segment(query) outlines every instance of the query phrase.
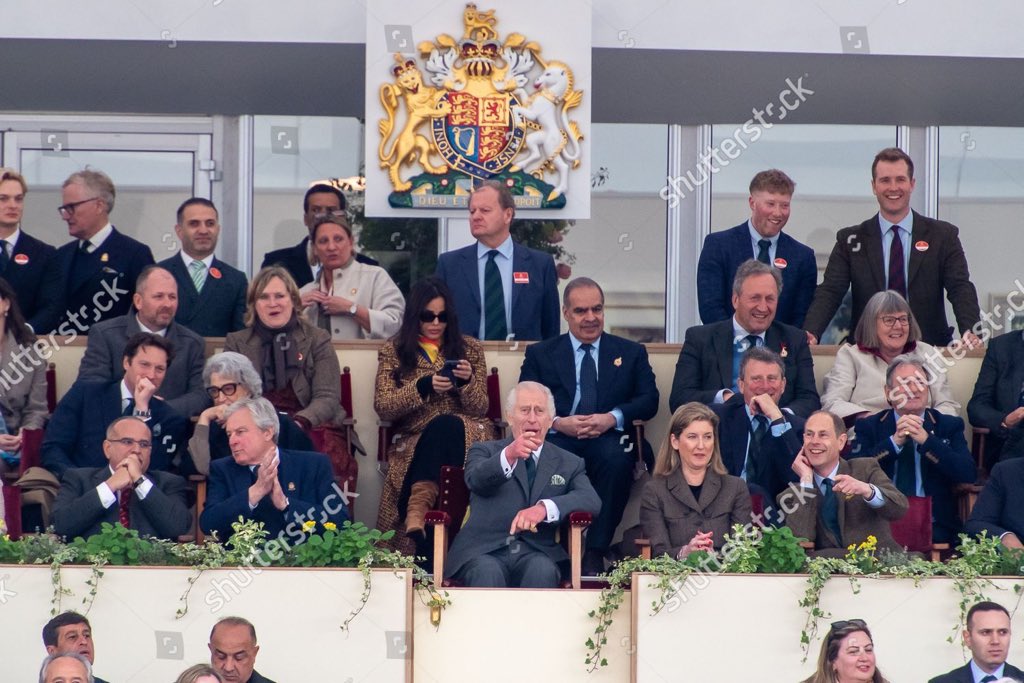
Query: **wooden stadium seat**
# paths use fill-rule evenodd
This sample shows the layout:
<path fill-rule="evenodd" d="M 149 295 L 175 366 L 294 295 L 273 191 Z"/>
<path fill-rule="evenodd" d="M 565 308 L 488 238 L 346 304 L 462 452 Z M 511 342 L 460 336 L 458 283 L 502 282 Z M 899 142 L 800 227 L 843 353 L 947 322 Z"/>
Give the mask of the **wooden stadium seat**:
<path fill-rule="evenodd" d="M 950 549 L 950 545 L 946 543 L 935 544 L 932 540 L 932 498 L 927 496 L 907 496 L 909 505 L 907 513 L 899 519 L 891 521 L 891 528 L 893 536 L 897 543 L 909 551 L 921 553 L 933 561 L 939 561 L 941 551 L 946 551 Z"/>

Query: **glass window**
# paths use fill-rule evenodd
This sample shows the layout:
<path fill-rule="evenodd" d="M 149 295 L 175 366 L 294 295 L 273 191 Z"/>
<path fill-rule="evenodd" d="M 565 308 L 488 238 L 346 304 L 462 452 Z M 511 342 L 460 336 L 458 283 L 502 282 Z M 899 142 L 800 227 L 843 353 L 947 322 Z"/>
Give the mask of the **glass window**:
<path fill-rule="evenodd" d="M 642 342 L 663 342 L 665 338 L 665 263 L 667 204 L 656 191 L 664 185 L 667 166 L 667 127 L 662 125 L 620 124 L 594 124 L 592 141 L 591 218 L 587 220 L 546 222 L 549 244 L 562 252 L 555 256 L 563 286 L 571 276 L 587 276 L 598 282 L 606 294 L 606 328 L 609 332 Z"/>
<path fill-rule="evenodd" d="M 749 219 L 749 182 L 757 172 L 772 168 L 783 170 L 796 184 L 789 221 L 784 229 L 790 236 L 814 249 L 818 264 L 820 280 L 839 229 L 860 223 L 879 210 L 870 188 L 870 167 L 875 154 L 881 149 L 896 145 L 896 128 L 891 126 L 799 125 L 774 124 L 770 129 L 759 129 L 761 136 L 754 140 L 750 134 L 739 134 L 749 145 L 733 160 L 719 154 L 726 162 L 711 177 L 712 186 L 711 229 L 717 231 L 728 229 Z M 837 343 L 846 336 L 849 325 L 849 303 L 840 307 L 832 324 L 822 339 L 822 343 Z M 713 147 L 719 150 L 724 139 L 733 137 L 743 130 L 743 124 L 722 124 L 713 126 Z"/>
<path fill-rule="evenodd" d="M 938 217 L 957 225 L 982 310 L 992 313 L 993 334 L 999 334 L 1008 325 L 1016 329 L 1024 328 L 1024 315 L 1013 318 L 1006 301 L 1008 292 L 1021 291 L 1020 281 L 1024 281 L 1016 240 L 1011 245 L 1006 238 L 1017 230 L 1024 215 L 1024 128 L 966 127 L 939 128 L 939 186 Z"/>

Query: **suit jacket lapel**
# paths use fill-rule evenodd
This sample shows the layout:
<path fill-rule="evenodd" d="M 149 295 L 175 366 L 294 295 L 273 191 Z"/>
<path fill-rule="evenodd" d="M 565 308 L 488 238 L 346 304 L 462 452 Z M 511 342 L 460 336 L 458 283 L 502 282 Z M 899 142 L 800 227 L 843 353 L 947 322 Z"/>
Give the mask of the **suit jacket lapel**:
<path fill-rule="evenodd" d="M 533 488 L 529 494 L 529 503 L 532 504 L 540 498 L 540 493 L 550 482 L 552 477 L 555 473 L 560 459 L 553 446 L 549 444 L 542 448 L 538 461 L 536 475 Z"/>
<path fill-rule="evenodd" d="M 677 500 L 687 507 L 693 510 L 700 511 L 702 508 L 686 482 L 681 470 L 677 469 L 670 477 L 668 483 L 668 489 Z"/>
<path fill-rule="evenodd" d="M 463 273 L 465 278 L 464 287 L 469 292 L 472 304 L 479 313 L 481 320 L 484 315 L 481 298 L 477 254 L 477 246 L 474 244 L 463 249 L 461 253 L 463 264 L 458 271 Z M 469 334 L 477 334 L 477 329 L 465 330 Z"/>
<path fill-rule="evenodd" d="M 514 274 L 517 272 L 525 272 L 529 273 L 531 271 L 530 264 L 530 252 L 525 248 L 517 244 L 513 243 L 513 256 L 512 263 L 513 279 L 511 285 L 511 302 L 512 312 L 515 313 L 520 288 L 515 286 L 515 279 Z"/>
<path fill-rule="evenodd" d="M 171 266 L 174 273 L 179 282 L 179 299 L 185 300 L 179 304 L 179 310 L 182 308 L 182 303 L 188 308 L 185 310 L 193 310 L 198 302 L 200 295 L 195 289 L 190 272 L 186 267 L 179 253 L 173 257 Z M 208 275 L 207 282 L 211 279 Z"/>
<path fill-rule="evenodd" d="M 910 288 L 917 274 L 921 267 L 927 252 L 917 250 L 914 245 L 920 240 L 930 245 L 931 231 L 927 225 L 916 212 L 913 212 L 913 219 L 911 235 L 907 285 L 909 294 Z"/>
<path fill-rule="evenodd" d="M 616 369 L 613 363 L 615 359 L 619 358 L 619 347 L 611 337 L 606 334 L 602 334 L 600 341 L 601 346 L 598 361 L 598 398 L 600 404 L 600 397 L 611 395 L 611 388 L 616 378 Z"/>
<path fill-rule="evenodd" d="M 566 409 L 566 415 L 571 412 L 576 389 L 575 357 L 570 337 L 566 334 L 561 336 L 555 350 L 555 359 L 558 376 L 568 396 L 568 405 Z"/>
<path fill-rule="evenodd" d="M 722 486 L 722 477 L 708 468 L 700 493 L 700 498 L 697 509 L 703 512 L 717 497 Z"/>
<path fill-rule="evenodd" d="M 728 321 L 723 321 L 711 336 L 712 350 L 718 362 L 720 387 L 730 388 L 732 384 L 732 367 L 733 345 L 732 317 Z"/>
<path fill-rule="evenodd" d="M 863 241 L 870 266 L 876 289 L 880 291 L 885 288 L 886 278 L 884 256 L 881 239 L 881 226 L 877 214 L 862 231 L 860 237 Z"/>

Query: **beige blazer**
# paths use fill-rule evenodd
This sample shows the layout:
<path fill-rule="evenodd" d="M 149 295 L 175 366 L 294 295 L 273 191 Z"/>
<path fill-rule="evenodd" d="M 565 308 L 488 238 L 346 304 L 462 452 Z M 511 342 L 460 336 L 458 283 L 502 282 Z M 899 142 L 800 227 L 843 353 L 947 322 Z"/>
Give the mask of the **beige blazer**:
<path fill-rule="evenodd" d="M 329 316 L 332 340 L 359 339 L 387 339 L 397 333 L 400 327 L 405 307 L 404 297 L 387 272 L 381 267 L 369 265 L 354 260 L 346 269 L 334 269 L 332 274 L 334 295 L 350 300 L 369 311 L 370 331 L 364 330 L 353 317 L 347 314 Z M 314 326 L 319 326 L 322 314 L 318 305 L 311 305 L 305 308 L 305 314 Z M 303 285 L 300 292 L 304 294 L 317 288 L 317 281 Z"/>

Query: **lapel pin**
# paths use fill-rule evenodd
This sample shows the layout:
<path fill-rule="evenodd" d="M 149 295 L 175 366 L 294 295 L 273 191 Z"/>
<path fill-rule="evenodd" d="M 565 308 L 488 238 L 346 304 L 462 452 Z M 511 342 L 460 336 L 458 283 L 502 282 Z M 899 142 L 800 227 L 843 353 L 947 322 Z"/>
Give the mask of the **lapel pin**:
<path fill-rule="evenodd" d="M 621 367 L 622 363 L 622 357 L 618 357 L 613 361 L 613 365 L 616 367 Z"/>
<path fill-rule="evenodd" d="M 773 262 L 774 266 L 778 269 L 785 269 L 788 265 L 786 259 L 780 257 L 776 257 Z"/>
<path fill-rule="evenodd" d="M 929 247 L 929 243 L 922 240 L 915 243 L 914 247 L 918 252 L 923 252 L 927 251 Z"/>
<path fill-rule="evenodd" d="M 29 259 L 28 255 L 24 254 L 16 254 L 13 259 L 16 264 L 21 265 L 25 265 L 29 263 Z"/>
<path fill-rule="evenodd" d="M 107 253 L 103 253 L 100 257 L 100 261 L 105 263 L 109 261 L 109 256 Z"/>
<path fill-rule="evenodd" d="M 221 271 L 215 267 L 209 267 L 209 275 L 216 279 L 221 279 L 222 275 Z"/>
<path fill-rule="evenodd" d="M 294 482 L 289 482 L 287 487 L 289 492 L 293 492 L 296 490 L 296 486 Z"/>

